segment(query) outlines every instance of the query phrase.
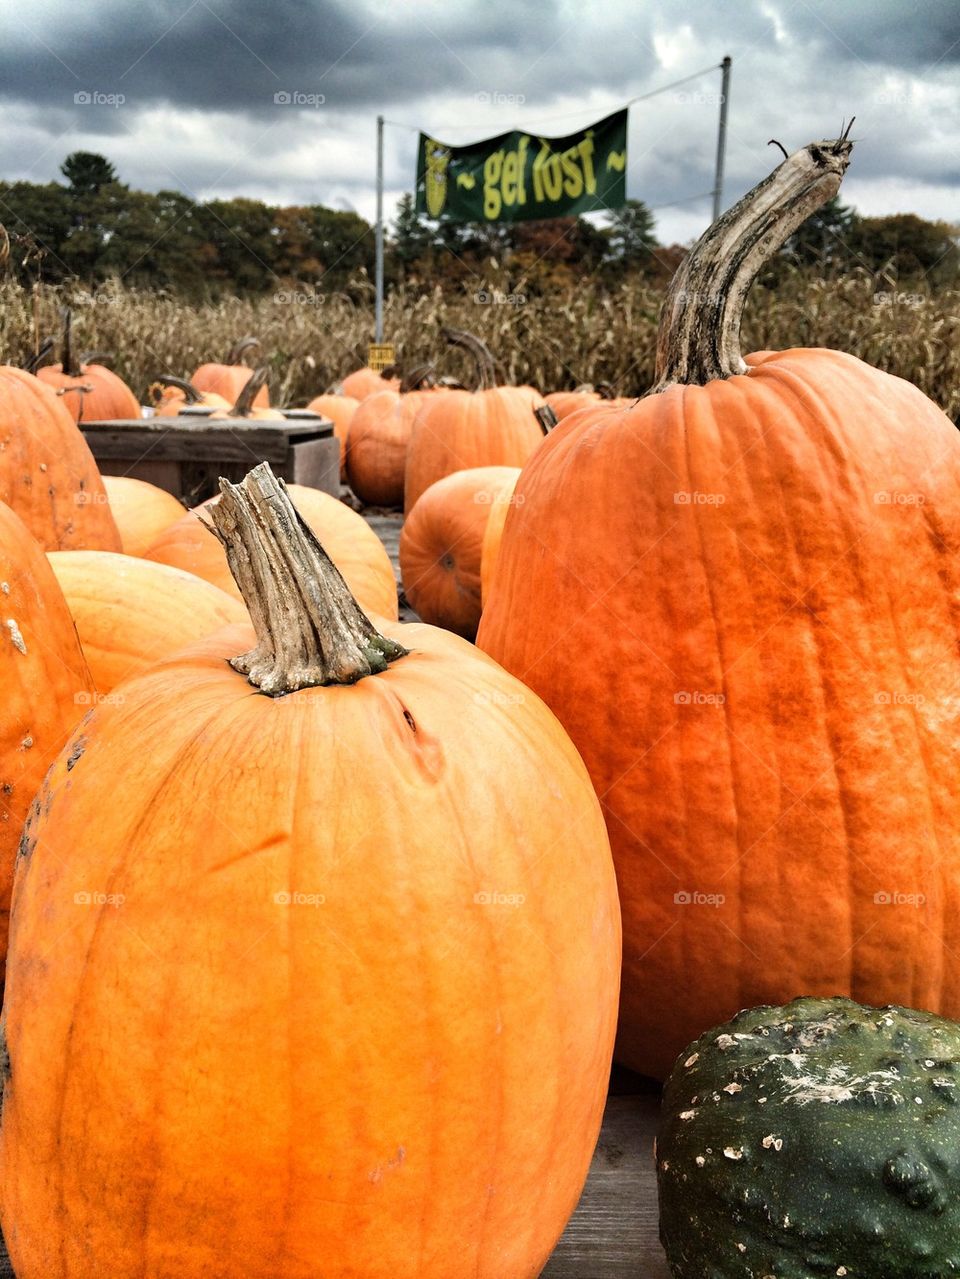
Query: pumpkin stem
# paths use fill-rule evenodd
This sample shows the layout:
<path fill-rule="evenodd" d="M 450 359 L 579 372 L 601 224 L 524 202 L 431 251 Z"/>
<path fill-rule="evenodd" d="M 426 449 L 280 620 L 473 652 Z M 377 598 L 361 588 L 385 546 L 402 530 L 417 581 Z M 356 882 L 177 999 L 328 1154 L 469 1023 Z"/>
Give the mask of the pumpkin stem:
<path fill-rule="evenodd" d="M 225 547 L 229 566 L 247 606 L 259 642 L 254 649 L 231 660 L 231 666 L 262 692 L 276 697 L 302 688 L 333 684 L 348 684 L 386 669 L 388 663 L 405 655 L 407 649 L 380 634 L 363 612 L 315 535 L 293 506 L 284 486 L 265 461 L 254 468 L 238 485 L 220 478 L 221 499 L 209 508 L 214 533 Z"/>
<path fill-rule="evenodd" d="M 25 371 L 35 374 L 40 367 L 44 364 L 52 353 L 55 345 L 55 338 L 47 336 L 42 340 L 36 352 L 27 360 L 23 366 Z"/>
<path fill-rule="evenodd" d="M 254 399 L 267 380 L 269 372 L 268 366 L 264 365 L 254 371 L 242 389 L 230 411 L 230 415 L 236 417 L 247 417 L 252 413 Z"/>
<path fill-rule="evenodd" d="M 95 363 L 102 366 L 106 366 L 114 360 L 114 354 L 93 350 L 91 351 L 81 352 L 79 359 L 81 366 L 84 366 Z"/>
<path fill-rule="evenodd" d="M 441 331 L 441 337 L 450 345 L 459 347 L 468 351 L 476 363 L 478 379 L 477 390 L 493 389 L 497 386 L 496 361 L 486 344 L 477 336 L 467 331 L 444 327 Z"/>
<path fill-rule="evenodd" d="M 399 389 L 402 394 L 414 390 L 433 388 L 437 382 L 434 365 L 429 364 L 414 367 L 402 378 Z"/>
<path fill-rule="evenodd" d="M 203 396 L 190 382 L 172 375 L 161 374 L 156 377 L 152 386 L 166 387 L 171 386 L 181 390 L 186 404 L 196 404 L 201 402 Z"/>
<path fill-rule="evenodd" d="M 710 226 L 679 267 L 671 283 L 661 311 L 658 337 L 655 384 L 647 394 L 656 394 L 676 384 L 698 385 L 748 372 L 740 352 L 740 331 L 745 299 L 756 276 L 788 237 L 814 212 L 836 194 L 849 163 L 853 144 L 846 135 L 834 141 L 814 142 L 795 152 Z"/>
<path fill-rule="evenodd" d="M 75 361 L 72 348 L 72 313 L 70 307 L 64 307 L 62 311 L 63 321 L 63 331 L 60 362 L 62 374 L 72 377 L 79 377 L 82 373 L 81 365 Z"/>
<path fill-rule="evenodd" d="M 256 336 L 249 335 L 234 342 L 228 351 L 224 359 L 225 365 L 239 365 L 243 363 L 243 358 L 247 351 L 261 347 L 260 341 Z"/>

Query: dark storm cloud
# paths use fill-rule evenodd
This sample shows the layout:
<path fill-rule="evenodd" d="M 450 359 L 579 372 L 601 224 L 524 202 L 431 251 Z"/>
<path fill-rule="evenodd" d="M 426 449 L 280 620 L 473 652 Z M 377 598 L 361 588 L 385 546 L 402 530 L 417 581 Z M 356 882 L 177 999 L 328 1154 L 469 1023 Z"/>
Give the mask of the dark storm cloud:
<path fill-rule="evenodd" d="M 821 46 L 839 61 L 854 61 L 921 72 L 938 64 L 960 62 L 960 4 L 955 0 L 850 0 L 839 4 L 834 0 L 806 0 L 802 3 L 781 5 L 783 23 L 797 40 Z"/>

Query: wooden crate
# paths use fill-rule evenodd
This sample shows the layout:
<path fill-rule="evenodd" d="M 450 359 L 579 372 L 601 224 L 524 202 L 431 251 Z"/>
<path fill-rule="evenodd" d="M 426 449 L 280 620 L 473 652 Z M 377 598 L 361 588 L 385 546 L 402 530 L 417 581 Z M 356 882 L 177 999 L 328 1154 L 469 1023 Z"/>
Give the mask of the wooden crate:
<path fill-rule="evenodd" d="M 278 475 L 289 482 L 316 487 L 335 496 L 339 494 L 340 446 L 329 420 L 305 411 L 290 411 L 283 422 L 258 421 L 239 418 L 214 420 L 194 413 L 174 417 L 82 422 L 80 427 L 103 474 L 129 476 L 147 481 L 194 505 L 217 493 L 219 476 L 238 482 L 256 463 L 267 460 Z"/>

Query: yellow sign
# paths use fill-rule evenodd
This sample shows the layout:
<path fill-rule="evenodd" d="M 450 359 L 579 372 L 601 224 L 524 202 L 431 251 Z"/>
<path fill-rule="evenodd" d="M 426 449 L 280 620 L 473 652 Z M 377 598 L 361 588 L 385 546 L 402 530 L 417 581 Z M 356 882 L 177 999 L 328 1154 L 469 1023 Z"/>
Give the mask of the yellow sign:
<path fill-rule="evenodd" d="M 368 365 L 374 372 L 381 372 L 396 362 L 394 344 L 368 344 Z"/>

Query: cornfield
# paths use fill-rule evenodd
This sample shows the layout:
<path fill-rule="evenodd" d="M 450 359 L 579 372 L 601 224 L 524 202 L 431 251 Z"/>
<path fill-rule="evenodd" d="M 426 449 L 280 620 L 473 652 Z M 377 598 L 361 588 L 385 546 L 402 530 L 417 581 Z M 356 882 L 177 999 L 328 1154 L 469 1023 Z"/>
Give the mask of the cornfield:
<path fill-rule="evenodd" d="M 373 297 L 288 290 L 252 299 L 230 299 L 191 307 L 175 296 L 133 291 L 115 283 L 92 294 L 72 285 L 29 292 L 10 281 L 0 286 L 0 359 L 19 364 L 35 349 L 36 336 L 57 332 L 59 308 L 73 306 L 76 349 L 114 353 L 113 366 L 140 395 L 159 372 L 184 376 L 203 361 L 221 359 L 235 337 L 257 334 L 271 371 L 272 400 L 281 405 L 300 405 L 366 361 L 366 346 L 373 336 Z M 398 363 L 410 367 L 428 362 L 470 384 L 471 371 L 462 352 L 446 348 L 439 334 L 443 325 L 469 329 L 483 338 L 499 358 L 504 380 L 530 383 L 548 391 L 601 380 L 612 383 L 619 394 L 640 394 L 652 381 L 657 321 L 663 291 L 641 281 L 629 281 L 612 291 L 585 283 L 559 296 L 523 296 L 489 281 L 474 293 L 397 290 L 385 302 L 385 337 L 396 344 Z M 821 345 L 843 350 L 915 383 L 954 419 L 960 417 L 960 291 L 914 286 L 912 292 L 890 288 L 878 293 L 875 280 L 865 274 L 830 280 L 797 274 L 775 289 L 756 285 L 749 299 L 744 328 L 744 350 Z"/>

